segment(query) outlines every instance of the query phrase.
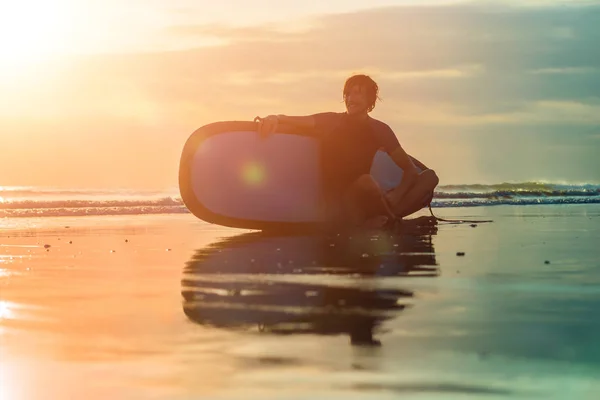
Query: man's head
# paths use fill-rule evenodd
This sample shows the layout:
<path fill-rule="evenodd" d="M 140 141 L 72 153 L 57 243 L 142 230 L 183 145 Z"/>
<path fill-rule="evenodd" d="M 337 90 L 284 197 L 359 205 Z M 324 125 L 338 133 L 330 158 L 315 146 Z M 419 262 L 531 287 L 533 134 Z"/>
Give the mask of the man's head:
<path fill-rule="evenodd" d="M 346 80 L 343 91 L 343 95 L 346 106 L 347 114 L 354 115 L 365 113 L 365 114 L 373 110 L 378 97 L 378 85 L 369 76 L 363 75 L 354 75 Z"/>

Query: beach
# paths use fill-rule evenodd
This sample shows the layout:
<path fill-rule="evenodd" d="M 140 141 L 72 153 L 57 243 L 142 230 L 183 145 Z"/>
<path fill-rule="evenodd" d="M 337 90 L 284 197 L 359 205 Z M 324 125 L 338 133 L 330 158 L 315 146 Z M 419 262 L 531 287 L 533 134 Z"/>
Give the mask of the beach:
<path fill-rule="evenodd" d="M 5 218 L 0 221 L 0 400 L 51 398 L 129 399 L 254 398 L 292 399 L 315 398 L 417 398 L 421 399 L 498 398 L 595 399 L 599 391 L 600 359 L 598 308 L 600 304 L 600 204 L 561 204 L 557 205 L 507 205 L 434 209 L 443 218 L 492 219 L 492 223 L 467 224 L 435 223 L 424 209 L 396 230 L 330 234 L 264 234 L 206 224 L 188 213 L 146 215 L 82 216 Z"/>
<path fill-rule="evenodd" d="M 600 400 L 600 144 L 600 1 L 509 1 L 373 0 L 315 1 L 181 0 L 111 1 L 37 0 L 2 2 L 0 36 L 0 400 L 192 400 L 517 399 Z M 338 222 L 382 222 L 387 214 L 386 228 L 324 231 Z M 395 217 L 423 208 L 399 222 Z"/>

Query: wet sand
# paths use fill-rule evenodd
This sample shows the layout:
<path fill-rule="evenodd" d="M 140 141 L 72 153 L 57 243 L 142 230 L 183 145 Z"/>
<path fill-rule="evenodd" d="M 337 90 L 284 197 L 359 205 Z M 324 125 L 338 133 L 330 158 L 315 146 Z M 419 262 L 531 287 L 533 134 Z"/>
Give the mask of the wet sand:
<path fill-rule="evenodd" d="M 0 250 L 0 399 L 124 398 L 129 399 L 248 398 L 467 398 L 596 398 L 599 389 L 600 359 L 598 308 L 600 304 L 600 205 L 563 206 L 506 206 L 435 210 L 443 217 L 492 218 L 496 222 L 477 226 L 434 223 L 424 215 L 392 232 L 373 231 L 326 235 L 268 235 L 208 225 L 189 215 L 2 219 Z"/>

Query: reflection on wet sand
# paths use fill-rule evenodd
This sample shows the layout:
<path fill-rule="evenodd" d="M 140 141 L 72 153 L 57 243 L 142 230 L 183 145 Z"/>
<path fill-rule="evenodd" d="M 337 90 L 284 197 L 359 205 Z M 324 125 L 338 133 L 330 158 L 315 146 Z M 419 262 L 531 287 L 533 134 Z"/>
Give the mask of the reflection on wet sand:
<path fill-rule="evenodd" d="M 306 333 L 326 335 L 348 334 L 352 344 L 380 344 L 372 336 L 383 322 L 394 317 L 408 305 L 407 301 L 414 295 L 411 291 L 399 289 L 386 289 L 381 281 L 368 277 L 436 277 L 438 273 L 432 238 L 437 232 L 436 220 L 426 217 L 406 221 L 392 231 L 346 232 L 342 234 L 277 236 L 259 232 L 246 234 L 227 239 L 197 251 L 187 263 L 182 284 L 183 310 L 190 320 L 203 325 L 223 328 L 254 329 L 275 334 L 297 334 Z"/>

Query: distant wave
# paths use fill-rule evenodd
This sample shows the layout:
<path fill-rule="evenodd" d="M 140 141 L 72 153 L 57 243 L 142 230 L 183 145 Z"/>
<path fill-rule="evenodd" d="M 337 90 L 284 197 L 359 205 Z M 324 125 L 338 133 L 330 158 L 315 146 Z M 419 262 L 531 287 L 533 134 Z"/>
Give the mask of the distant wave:
<path fill-rule="evenodd" d="M 64 199 L 60 200 L 35 199 L 8 201 L 0 204 L 0 210 L 33 209 L 50 209 L 67 208 L 71 209 L 84 208 L 124 208 L 147 207 L 170 207 L 183 205 L 182 200 L 178 198 L 166 197 L 155 199 L 130 199 L 108 200 L 104 199 L 80 200 L 68 200 Z"/>
<path fill-rule="evenodd" d="M 6 210 L 0 209 L 0 218 L 5 217 L 52 217 L 75 216 L 128 215 L 172 214 L 187 213 L 189 212 L 185 206 L 148 206 L 126 207 L 92 207 L 70 208 L 58 208 L 44 209 L 40 208 L 32 209 L 20 209 Z"/>
<path fill-rule="evenodd" d="M 57 216 L 115 215 L 160 214 L 187 213 L 188 211 L 176 191 L 160 191 L 110 190 L 63 189 L 43 188 L 4 188 L 0 192 L 0 217 L 34 217 Z"/>
<path fill-rule="evenodd" d="M 563 184 L 554 184 L 538 182 L 527 182 L 523 183 L 504 183 L 489 185 L 482 184 L 462 185 L 445 185 L 439 186 L 435 193 L 432 207 L 463 207 L 505 205 L 533 205 L 556 204 L 583 204 L 600 203 L 600 185 L 592 184 L 579 184 L 575 185 Z"/>
<path fill-rule="evenodd" d="M 580 193 L 583 195 L 593 194 L 600 195 L 600 185 L 594 184 L 554 184 L 539 182 L 526 182 L 522 183 L 504 183 L 487 185 L 483 184 L 451 185 L 440 185 L 437 190 L 441 193 L 463 193 L 467 195 L 476 194 L 508 193 L 518 195 L 547 195 L 555 193 L 578 195 Z"/>
<path fill-rule="evenodd" d="M 0 217 L 33 217 L 56 216 L 172 214 L 189 213 L 176 189 L 165 191 L 107 190 L 65 189 L 20 187 L 1 187 L 0 192 Z M 432 203 L 432 207 L 466 207 L 504 205 L 582 204 L 600 203 L 600 185 L 592 184 L 554 184 L 533 182 L 523 183 L 504 183 L 489 185 L 480 184 L 462 185 L 442 185 L 437 188 Z"/>
<path fill-rule="evenodd" d="M 109 200 L 102 199 L 96 200 L 54 200 L 38 199 L 11 201 L 6 201 L 0 204 L 0 217 L 30 217 L 65 216 L 110 215 L 165 214 L 180 213 L 184 213 L 188 212 L 180 199 L 168 197 L 167 198 L 153 199 Z"/>
<path fill-rule="evenodd" d="M 0 186 L 0 198 L 10 199 L 17 198 L 26 199 L 43 197 L 64 198 L 64 199 L 88 197 L 104 197 L 108 198 L 115 197 L 157 197 L 168 195 L 177 195 L 179 190 L 175 189 L 168 191 L 151 191 L 149 190 L 143 191 L 132 189 L 87 189 L 65 188 L 29 187 L 18 187 L 14 186 L 10 187 L 4 186 Z"/>
<path fill-rule="evenodd" d="M 449 207 L 468 207 L 485 206 L 508 205 L 557 205 L 562 204 L 566 205 L 583 204 L 596 204 L 600 203 L 600 197 L 588 198 L 573 198 L 568 197 L 564 198 L 523 198 L 501 199 L 479 199 L 475 198 L 471 199 L 438 199 L 434 198 L 431 204 L 432 207 L 446 208 Z"/>

